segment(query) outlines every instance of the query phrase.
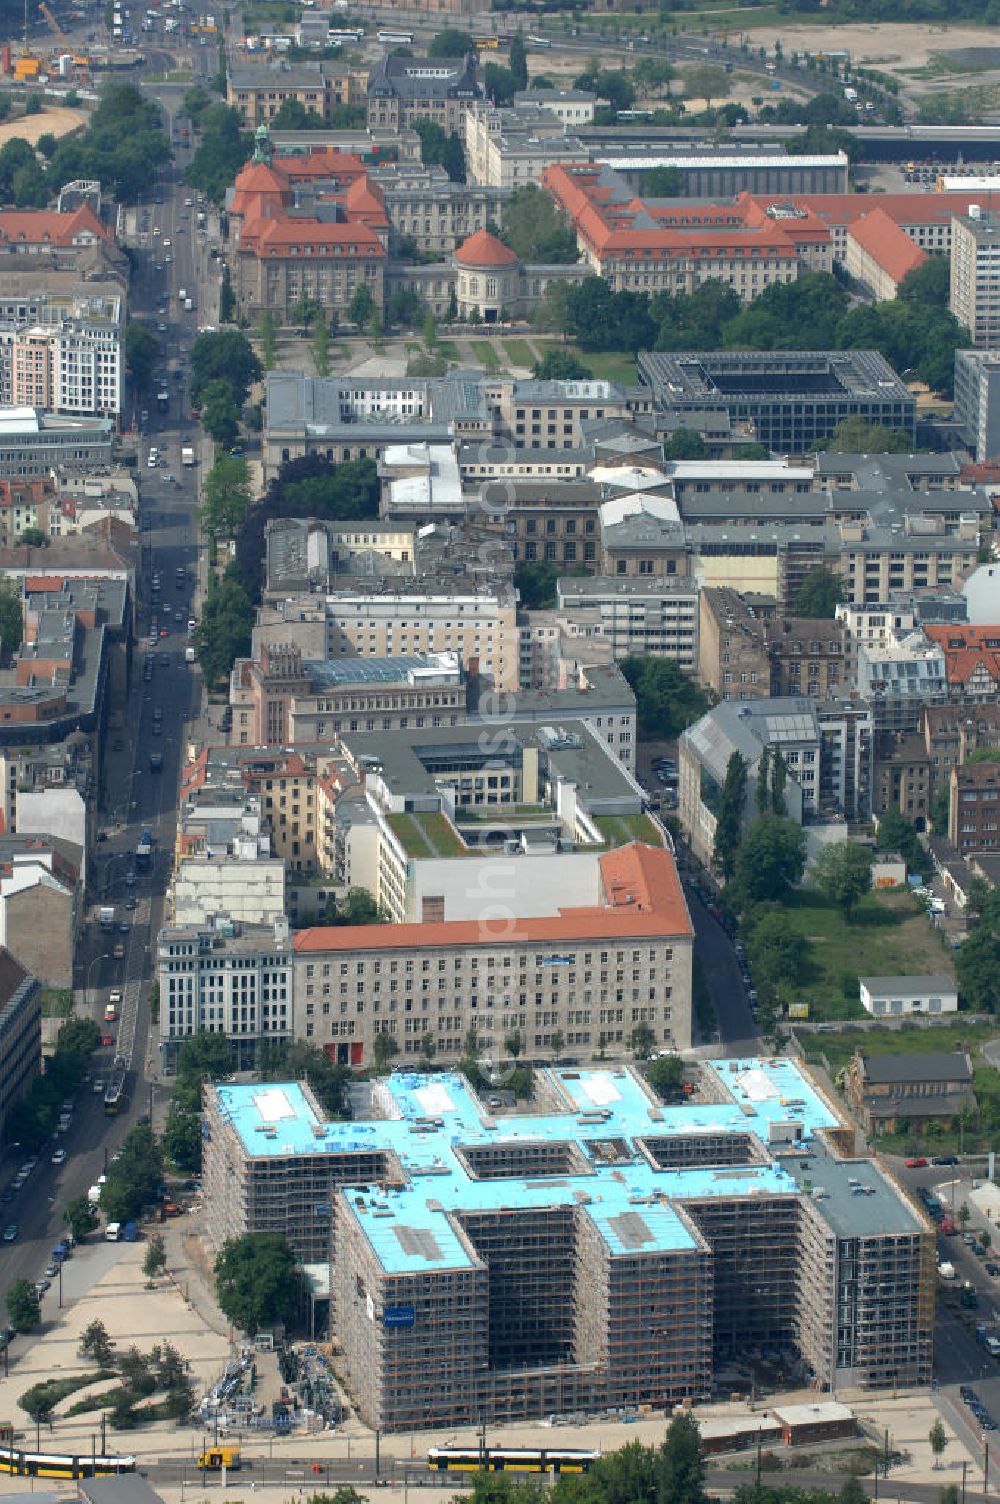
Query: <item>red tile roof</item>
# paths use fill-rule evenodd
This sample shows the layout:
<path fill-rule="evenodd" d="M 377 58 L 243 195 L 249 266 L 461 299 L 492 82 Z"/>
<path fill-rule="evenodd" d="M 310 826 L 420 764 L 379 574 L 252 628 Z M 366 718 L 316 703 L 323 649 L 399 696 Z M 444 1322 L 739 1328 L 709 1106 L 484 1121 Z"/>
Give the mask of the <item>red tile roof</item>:
<path fill-rule="evenodd" d="M 927 625 L 923 628 L 928 638 L 943 649 L 946 661 L 946 676 L 949 684 L 966 685 L 980 667 L 996 682 L 1000 682 L 1000 625 L 970 626 L 963 624 L 948 625 Z"/>
<path fill-rule="evenodd" d="M 765 208 L 779 201 L 808 209 L 825 225 L 842 227 L 849 225 L 863 215 L 870 214 L 875 205 L 899 226 L 948 224 L 953 215 L 967 213 L 970 203 L 981 203 L 983 194 L 967 193 L 915 193 L 879 194 L 876 201 L 870 195 L 858 193 L 836 194 L 751 196 L 756 204 Z"/>
<path fill-rule="evenodd" d="M 691 938 L 693 929 L 673 859 L 668 851 L 633 842 L 599 857 L 605 902 L 595 906 L 559 910 L 559 915 L 505 921 L 497 928 L 477 920 L 334 927 L 318 926 L 297 931 L 294 943 L 297 952 L 391 949 L 413 950 L 429 946 L 477 947 L 493 943 L 557 943 L 575 940 L 674 937 Z"/>
<path fill-rule="evenodd" d="M 850 223 L 848 237 L 875 261 L 878 267 L 898 285 L 911 272 L 923 264 L 927 256 L 882 208 L 878 207 Z"/>
<path fill-rule="evenodd" d="M 474 267 L 500 267 L 518 264 L 519 259 L 516 253 L 485 229 L 479 229 L 459 246 L 455 252 L 455 260 L 461 264 Z"/>

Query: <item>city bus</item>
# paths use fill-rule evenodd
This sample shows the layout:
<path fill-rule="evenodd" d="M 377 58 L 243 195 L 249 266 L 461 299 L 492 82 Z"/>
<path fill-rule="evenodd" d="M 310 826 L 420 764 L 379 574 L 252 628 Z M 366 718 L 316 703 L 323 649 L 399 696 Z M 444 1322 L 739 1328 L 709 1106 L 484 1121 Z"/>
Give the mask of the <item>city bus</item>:
<path fill-rule="evenodd" d="M 407 32 L 391 30 L 380 30 L 377 34 L 378 42 L 388 45 L 409 45 L 413 43 L 414 36 L 413 32 Z"/>

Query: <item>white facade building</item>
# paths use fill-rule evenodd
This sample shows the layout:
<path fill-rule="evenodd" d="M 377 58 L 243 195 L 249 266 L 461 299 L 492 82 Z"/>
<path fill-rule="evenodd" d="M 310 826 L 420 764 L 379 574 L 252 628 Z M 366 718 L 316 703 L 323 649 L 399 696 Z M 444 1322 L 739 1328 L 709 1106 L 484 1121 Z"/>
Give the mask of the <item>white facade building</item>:
<path fill-rule="evenodd" d="M 869 1014 L 879 1017 L 901 1017 L 915 1015 L 934 1015 L 957 1012 L 958 996 L 954 982 L 946 975 L 915 975 L 890 977 L 859 977 L 860 997 L 861 1004 Z"/>

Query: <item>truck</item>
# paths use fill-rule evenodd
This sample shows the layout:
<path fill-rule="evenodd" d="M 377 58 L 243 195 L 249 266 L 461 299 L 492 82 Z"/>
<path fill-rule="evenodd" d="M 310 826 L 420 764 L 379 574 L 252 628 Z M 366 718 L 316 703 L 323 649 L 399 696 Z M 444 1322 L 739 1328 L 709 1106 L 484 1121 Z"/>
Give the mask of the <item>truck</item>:
<path fill-rule="evenodd" d="M 102 1188 L 100 1184 L 94 1184 L 88 1189 L 87 1196 L 88 1202 L 92 1209 L 97 1207 L 100 1202 Z"/>
<path fill-rule="evenodd" d="M 118 1222 L 109 1222 L 106 1228 L 105 1235 L 106 1241 L 113 1242 L 121 1241 L 122 1231 L 122 1225 Z"/>
<path fill-rule="evenodd" d="M 852 87 L 844 87 L 843 92 L 844 99 L 848 102 L 852 104 L 856 103 L 858 99 L 858 94 L 856 89 Z"/>
<path fill-rule="evenodd" d="M 947 1281 L 953 1281 L 956 1277 L 956 1273 L 954 1265 L 948 1261 L 942 1261 L 938 1266 L 938 1274 L 941 1279 Z"/>
<path fill-rule="evenodd" d="M 184 307 L 187 312 L 194 312 L 194 303 L 193 298 L 189 295 L 184 300 Z"/>
<path fill-rule="evenodd" d="M 956 1234 L 958 1230 L 957 1224 L 951 1216 L 946 1215 L 942 1220 L 940 1226 L 941 1233 L 946 1236 L 952 1236 Z"/>
<path fill-rule="evenodd" d="M 157 409 L 162 414 L 168 413 L 169 409 L 169 393 L 168 389 L 164 387 L 159 390 L 157 394 Z"/>
<path fill-rule="evenodd" d="M 139 1235 L 137 1222 L 133 1220 L 124 1223 L 123 1234 L 123 1239 L 127 1242 L 133 1242 L 138 1241 Z"/>
<path fill-rule="evenodd" d="M 165 32 L 169 34 L 175 33 L 178 28 L 178 20 L 174 17 L 168 17 L 165 21 L 164 26 Z"/>
<path fill-rule="evenodd" d="M 161 771 L 163 762 L 162 753 L 158 752 L 150 752 L 149 762 L 150 771 L 156 773 Z"/>
<path fill-rule="evenodd" d="M 241 1454 L 239 1448 L 220 1446 L 207 1449 L 200 1454 L 197 1460 L 198 1468 L 203 1471 L 239 1470 L 241 1466 Z"/>
<path fill-rule="evenodd" d="M 114 929 L 115 917 L 115 910 L 113 906 L 101 906 L 99 910 L 99 915 L 100 927 L 103 932 L 112 932 Z"/>
<path fill-rule="evenodd" d="M 152 850 L 151 835 L 144 830 L 136 846 L 136 865 L 138 869 L 148 868 L 151 862 Z"/>
<path fill-rule="evenodd" d="M 193 446 L 183 446 L 181 452 L 182 465 L 191 467 L 195 465 L 195 456 Z"/>
<path fill-rule="evenodd" d="M 180 287 L 177 294 L 179 303 L 183 304 L 185 302 L 187 295 L 186 288 Z"/>
<path fill-rule="evenodd" d="M 190 644 L 185 647 L 184 657 L 187 664 L 194 664 L 196 661 L 196 648 Z"/>

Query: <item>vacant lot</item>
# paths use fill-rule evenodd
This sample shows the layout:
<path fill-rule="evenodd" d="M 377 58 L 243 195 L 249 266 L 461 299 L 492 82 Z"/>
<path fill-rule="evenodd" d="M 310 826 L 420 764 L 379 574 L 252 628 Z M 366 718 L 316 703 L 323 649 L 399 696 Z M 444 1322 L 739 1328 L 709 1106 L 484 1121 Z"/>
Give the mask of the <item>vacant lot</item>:
<path fill-rule="evenodd" d="M 939 973 L 954 976 L 951 956 L 916 901 L 907 893 L 869 895 L 858 905 L 849 923 L 837 908 L 814 889 L 807 888 L 793 894 L 784 907 L 789 929 L 804 936 L 810 943 L 809 959 L 804 981 L 796 994 L 809 1003 L 811 1020 L 853 1019 L 865 1017 L 859 998 L 859 976 Z"/>

